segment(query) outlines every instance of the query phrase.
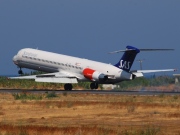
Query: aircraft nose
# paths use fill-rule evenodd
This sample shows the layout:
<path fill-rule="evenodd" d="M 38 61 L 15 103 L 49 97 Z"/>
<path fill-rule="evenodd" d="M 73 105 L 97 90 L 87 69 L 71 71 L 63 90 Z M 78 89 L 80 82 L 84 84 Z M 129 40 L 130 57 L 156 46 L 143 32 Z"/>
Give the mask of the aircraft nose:
<path fill-rule="evenodd" d="M 13 61 L 16 65 L 17 63 L 17 56 L 16 54 L 13 58 Z"/>

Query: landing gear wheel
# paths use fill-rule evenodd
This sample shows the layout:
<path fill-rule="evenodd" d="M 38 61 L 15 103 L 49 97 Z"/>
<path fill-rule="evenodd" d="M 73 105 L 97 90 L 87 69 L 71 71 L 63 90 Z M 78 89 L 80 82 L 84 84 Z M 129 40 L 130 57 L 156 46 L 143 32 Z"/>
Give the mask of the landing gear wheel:
<path fill-rule="evenodd" d="M 72 84 L 65 84 L 64 86 L 64 90 L 72 90 Z"/>
<path fill-rule="evenodd" d="M 98 83 L 91 83 L 90 86 L 91 89 L 98 89 Z"/>
<path fill-rule="evenodd" d="M 95 83 L 95 89 L 98 89 L 98 83 Z"/>
<path fill-rule="evenodd" d="M 20 67 L 20 71 L 19 69 L 18 74 L 22 75 L 23 73 L 23 72 Z"/>

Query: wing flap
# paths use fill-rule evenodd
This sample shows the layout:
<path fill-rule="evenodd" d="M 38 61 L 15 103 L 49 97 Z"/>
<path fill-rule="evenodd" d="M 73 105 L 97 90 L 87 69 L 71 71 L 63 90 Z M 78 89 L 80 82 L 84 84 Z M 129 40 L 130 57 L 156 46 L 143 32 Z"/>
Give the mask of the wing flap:
<path fill-rule="evenodd" d="M 72 75 L 72 74 L 58 72 L 56 73 L 43 74 L 37 75 L 24 76 L 14 77 L 9 77 L 9 79 L 33 79 L 37 82 L 42 82 L 57 83 L 78 83 L 77 78 L 77 77 Z"/>
<path fill-rule="evenodd" d="M 46 77 L 39 77 L 34 80 L 37 82 L 46 82 L 53 83 L 51 82 L 56 83 L 78 83 L 77 78 L 60 78 Z"/>
<path fill-rule="evenodd" d="M 28 76 L 24 76 L 12 77 L 7 77 L 10 79 L 35 79 L 36 77 L 36 75 L 32 75 Z"/>

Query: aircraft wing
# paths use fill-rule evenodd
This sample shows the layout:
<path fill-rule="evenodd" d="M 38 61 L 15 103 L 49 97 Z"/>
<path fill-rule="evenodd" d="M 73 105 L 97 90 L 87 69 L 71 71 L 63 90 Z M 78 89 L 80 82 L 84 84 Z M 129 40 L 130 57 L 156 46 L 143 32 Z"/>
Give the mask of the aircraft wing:
<path fill-rule="evenodd" d="M 131 74 L 132 72 L 135 76 L 136 74 L 136 77 L 143 77 L 143 73 L 149 73 L 162 72 L 175 71 L 177 71 L 177 69 L 162 69 L 160 70 L 141 70 L 131 71 Z"/>
<path fill-rule="evenodd" d="M 46 74 L 34 75 L 25 76 L 13 77 L 7 77 L 10 79 L 33 79 L 37 82 L 43 82 L 58 83 L 78 83 L 77 78 L 77 77 L 69 73 L 65 72 L 57 72 L 55 73 L 50 73 Z"/>

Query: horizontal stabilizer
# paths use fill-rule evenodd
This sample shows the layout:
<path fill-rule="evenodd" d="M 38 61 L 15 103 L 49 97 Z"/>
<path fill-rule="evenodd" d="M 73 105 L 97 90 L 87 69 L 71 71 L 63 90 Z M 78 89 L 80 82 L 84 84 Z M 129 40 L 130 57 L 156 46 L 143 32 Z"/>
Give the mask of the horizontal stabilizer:
<path fill-rule="evenodd" d="M 174 51 L 174 49 L 138 49 L 141 51 Z"/>
<path fill-rule="evenodd" d="M 143 77 L 143 73 L 149 73 L 162 72 L 175 71 L 177 71 L 177 69 L 163 69 L 159 70 L 139 70 L 131 71 L 131 73 L 137 77 Z"/>
<path fill-rule="evenodd" d="M 134 51 L 134 49 L 128 49 L 124 50 L 119 50 L 111 52 L 108 53 L 110 54 L 122 52 L 125 52 Z"/>
<path fill-rule="evenodd" d="M 174 49 L 138 49 L 141 51 L 174 51 Z M 111 52 L 108 53 L 111 54 L 123 52 L 135 51 L 135 49 L 127 49 L 125 50 L 119 50 Z"/>
<path fill-rule="evenodd" d="M 149 73 L 160 72 L 164 72 L 173 71 L 177 71 L 177 69 L 163 69 L 159 70 L 138 70 L 134 72 L 140 73 Z M 133 72 L 135 71 L 131 71 Z"/>

